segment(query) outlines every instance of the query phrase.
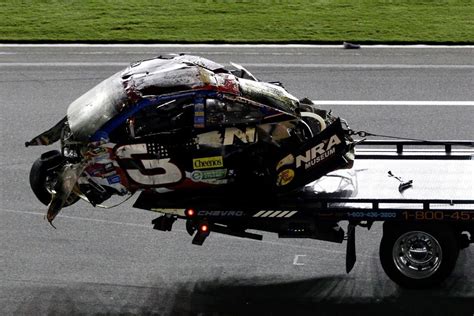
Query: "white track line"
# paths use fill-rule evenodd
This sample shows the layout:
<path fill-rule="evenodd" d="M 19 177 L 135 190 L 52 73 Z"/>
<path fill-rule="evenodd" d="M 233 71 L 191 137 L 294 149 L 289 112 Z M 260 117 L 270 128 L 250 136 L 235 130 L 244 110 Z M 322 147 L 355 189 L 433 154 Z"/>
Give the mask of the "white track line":
<path fill-rule="evenodd" d="M 0 63 L 0 67 L 96 67 L 107 66 L 122 67 L 126 67 L 131 64 L 128 62 L 30 62 L 14 62 L 10 63 Z"/>
<path fill-rule="evenodd" d="M 323 251 L 321 252 L 331 253 L 339 255 L 345 255 L 344 251 L 331 250 L 323 248 L 312 247 L 296 245 L 288 244 L 279 242 L 267 241 L 261 240 L 260 243 L 291 248 L 302 249 L 318 252 Z M 60 214 L 56 218 L 62 218 L 76 220 L 80 220 L 92 222 L 96 222 L 110 224 L 130 226 L 139 227 L 151 228 L 151 225 L 147 225 L 105 220 L 89 218 L 70 216 Z M 0 212 L 12 213 L 33 215 L 40 216 L 45 216 L 45 214 L 43 213 L 28 211 L 23 211 L 8 209 L 1 209 L 0 207 Z M 215 234 L 218 236 L 224 238 L 233 239 L 237 239 L 238 237 L 229 236 L 220 234 Z M 187 233 L 187 231 L 179 229 L 173 229 L 173 232 Z M 245 242 L 255 242 L 255 241 L 243 238 L 239 239 Z M 372 258 L 376 258 L 376 257 L 365 255 L 358 255 L 359 257 Z"/>
<path fill-rule="evenodd" d="M 343 48 L 342 42 L 340 45 L 299 44 L 83 44 L 73 43 L 71 44 L 0 44 L 0 47 L 70 47 L 97 47 L 114 48 L 112 47 L 135 48 L 149 47 L 158 48 L 162 47 L 165 48 L 185 47 L 194 48 L 274 48 L 339 48 Z M 390 49 L 394 48 L 409 49 L 437 49 L 441 48 L 446 49 L 470 49 L 474 48 L 474 45 L 428 45 L 421 44 L 417 45 L 361 45 L 361 48 L 377 48 Z"/>
<path fill-rule="evenodd" d="M 305 264 L 302 262 L 298 262 L 298 259 L 301 257 L 306 257 L 306 255 L 297 255 L 299 254 L 295 255 L 293 262 L 293 265 L 303 266 Z"/>
<path fill-rule="evenodd" d="M 451 65 L 447 64 L 427 64 L 423 65 L 411 64 L 309 64 L 287 63 L 243 63 L 242 65 L 246 67 L 265 68 L 288 68 L 295 69 L 295 68 L 310 69 L 378 69 L 382 70 L 387 69 L 432 69 L 436 70 L 455 69 L 474 69 L 474 65 L 470 64 L 455 64 Z M 14 62 L 8 63 L 0 63 L 0 67 L 93 67 L 110 66 L 125 67 L 131 64 L 127 62 Z"/>
<path fill-rule="evenodd" d="M 327 106 L 334 105 L 352 105 L 359 106 L 370 105 L 368 106 L 374 105 L 405 106 L 474 106 L 474 101 L 393 101 L 371 100 L 312 100 L 317 105 Z"/>
<path fill-rule="evenodd" d="M 309 64 L 287 63 L 242 63 L 242 66 L 248 67 L 273 68 L 302 68 L 329 69 L 474 69 L 474 65 L 472 64 L 402 64 Z"/>
<path fill-rule="evenodd" d="M 141 227 L 145 227 L 149 228 L 152 226 L 148 225 L 129 223 L 119 222 L 115 221 L 87 218 L 71 216 L 63 215 L 61 214 L 56 217 L 59 218 L 63 218 L 77 220 L 82 220 L 87 221 L 104 223 L 111 224 L 115 224 L 128 226 Z M 46 214 L 47 213 L 43 213 L 28 211 L 23 211 L 7 209 L 0 209 L 0 211 L 4 212 L 13 213 L 25 214 L 34 215 L 45 216 Z"/>
<path fill-rule="evenodd" d="M 359 106 L 364 105 L 379 105 L 412 106 L 474 106 L 474 101 L 393 101 L 371 100 L 312 100 L 315 104 L 324 106 L 331 105 L 355 105 Z M 125 67 L 129 65 L 129 63 L 123 62 L 52 62 L 30 63 L 25 63 L 0 63 L 0 67 L 42 67 L 85 67 L 89 66 L 96 67 L 104 66 L 121 67 Z M 380 68 L 386 67 L 414 68 L 412 69 L 421 68 L 444 69 L 450 68 L 469 69 L 474 69 L 474 65 L 381 65 L 372 65 L 368 64 L 360 65 L 346 64 L 342 65 L 328 64 L 292 64 L 296 67 L 317 67 L 328 68 L 333 67 L 342 68 L 344 67 L 349 68 L 368 67 Z M 266 67 L 292 67 L 291 64 L 245 64 L 245 66 Z"/>

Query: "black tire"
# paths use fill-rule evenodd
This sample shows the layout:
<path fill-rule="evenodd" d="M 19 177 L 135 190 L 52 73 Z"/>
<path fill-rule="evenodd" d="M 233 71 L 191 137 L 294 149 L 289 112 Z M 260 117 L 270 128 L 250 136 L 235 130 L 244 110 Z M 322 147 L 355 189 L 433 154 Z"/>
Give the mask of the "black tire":
<path fill-rule="evenodd" d="M 41 157 L 34 162 L 31 168 L 29 178 L 30 182 L 30 186 L 33 192 L 39 201 L 45 205 L 48 206 L 51 200 L 51 195 L 46 188 L 46 183 L 47 177 L 54 169 L 59 167 L 64 162 L 64 158 L 58 150 L 54 150 L 45 153 L 41 155 Z M 73 204 L 79 200 L 79 198 L 76 194 L 72 193 L 66 201 L 64 207 L 69 206 Z"/>
<path fill-rule="evenodd" d="M 309 117 L 303 117 L 302 120 L 307 123 L 309 127 L 311 130 L 311 134 L 314 136 L 320 133 L 321 131 L 321 124 L 316 119 Z"/>
<path fill-rule="evenodd" d="M 382 266 L 385 272 L 394 282 L 403 287 L 417 289 L 432 287 L 444 281 L 452 272 L 456 264 L 459 252 L 459 247 L 456 236 L 453 230 L 450 226 L 441 224 L 421 223 L 394 223 L 386 222 L 384 225 L 384 230 L 379 252 Z"/>

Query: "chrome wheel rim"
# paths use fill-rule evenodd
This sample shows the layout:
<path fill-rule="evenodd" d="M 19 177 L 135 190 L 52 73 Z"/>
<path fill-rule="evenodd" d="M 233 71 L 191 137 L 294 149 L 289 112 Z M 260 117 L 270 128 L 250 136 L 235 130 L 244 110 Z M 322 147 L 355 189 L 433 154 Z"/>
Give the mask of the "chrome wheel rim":
<path fill-rule="evenodd" d="M 440 267 L 442 260 L 442 249 L 436 238 L 426 232 L 418 231 L 411 231 L 404 234 L 398 238 L 394 245 L 392 253 L 393 260 L 397 269 L 404 275 L 413 279 L 422 279 L 427 278 L 434 274 Z"/>

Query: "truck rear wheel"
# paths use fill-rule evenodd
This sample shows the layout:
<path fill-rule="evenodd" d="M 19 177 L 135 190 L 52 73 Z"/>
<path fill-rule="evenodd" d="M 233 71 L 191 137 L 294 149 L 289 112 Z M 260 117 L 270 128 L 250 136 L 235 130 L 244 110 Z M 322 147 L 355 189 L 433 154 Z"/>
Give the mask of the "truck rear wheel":
<path fill-rule="evenodd" d="M 459 246 L 454 232 L 450 226 L 441 224 L 399 223 L 394 223 L 386 222 L 384 225 L 384 231 L 379 253 L 382 266 L 387 275 L 395 282 L 403 287 L 410 288 L 427 288 L 438 284 L 445 280 L 452 272 L 455 266 L 459 252 Z"/>

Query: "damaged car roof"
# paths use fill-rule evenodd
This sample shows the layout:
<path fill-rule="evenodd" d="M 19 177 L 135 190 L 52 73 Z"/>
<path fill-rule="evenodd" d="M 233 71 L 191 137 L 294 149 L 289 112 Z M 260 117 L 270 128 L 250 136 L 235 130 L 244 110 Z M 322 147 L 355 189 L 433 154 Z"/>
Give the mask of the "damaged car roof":
<path fill-rule="evenodd" d="M 189 55 L 175 55 L 168 57 L 158 57 L 133 63 L 123 71 L 118 72 L 106 79 L 71 103 L 67 111 L 67 117 L 70 128 L 76 139 L 86 141 L 100 128 L 120 113 L 127 109 L 132 108 L 144 100 L 155 101 L 159 104 L 161 100 L 156 96 L 168 96 L 191 91 L 213 91 L 219 93 L 237 96 L 272 107 L 290 114 L 295 114 L 298 103 L 298 99 L 294 97 L 283 88 L 274 84 L 236 77 L 232 72 L 219 64 L 201 57 Z"/>

